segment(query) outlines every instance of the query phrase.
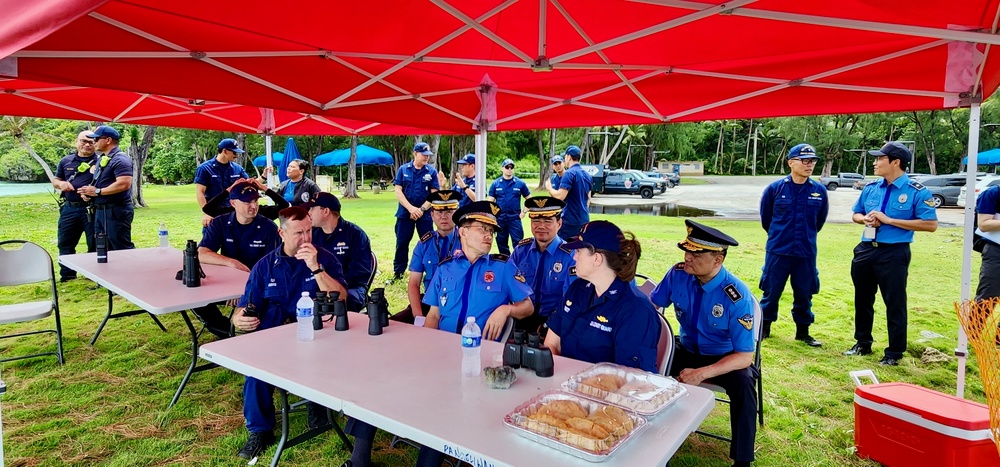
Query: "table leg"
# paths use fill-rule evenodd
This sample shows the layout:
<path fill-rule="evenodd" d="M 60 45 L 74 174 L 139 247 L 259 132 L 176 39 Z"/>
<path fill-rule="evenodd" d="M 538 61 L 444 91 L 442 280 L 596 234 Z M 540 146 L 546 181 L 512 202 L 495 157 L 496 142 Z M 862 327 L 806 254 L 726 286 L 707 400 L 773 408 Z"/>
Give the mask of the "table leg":
<path fill-rule="evenodd" d="M 289 417 L 291 410 L 288 400 L 287 391 L 276 387 L 280 397 L 281 411 L 281 435 L 277 444 L 274 456 L 271 463 L 271 467 L 276 467 L 284 449 L 298 445 L 332 429 L 336 432 L 343 442 L 348 452 L 353 451 L 353 445 L 343 430 L 333 418 L 330 409 L 326 409 L 329 417 L 330 423 L 323 426 L 311 429 L 289 440 Z"/>
<path fill-rule="evenodd" d="M 187 314 L 186 310 L 180 312 L 190 333 L 192 340 L 192 358 L 191 363 L 178 388 L 173 398 L 168 407 L 168 409 L 174 406 L 179 399 L 182 392 L 193 373 L 199 372 L 218 367 L 216 363 L 209 363 L 199 366 L 197 365 L 199 344 L 198 341 L 198 335 L 190 319 Z"/>
<path fill-rule="evenodd" d="M 162 324 L 155 315 L 144 310 L 134 310 L 117 313 L 113 313 L 113 293 L 108 289 L 108 303 L 106 315 L 99 326 L 91 340 L 89 345 L 93 346 L 109 320 L 140 314 L 148 314 L 163 332 L 167 332 L 166 328 Z"/>

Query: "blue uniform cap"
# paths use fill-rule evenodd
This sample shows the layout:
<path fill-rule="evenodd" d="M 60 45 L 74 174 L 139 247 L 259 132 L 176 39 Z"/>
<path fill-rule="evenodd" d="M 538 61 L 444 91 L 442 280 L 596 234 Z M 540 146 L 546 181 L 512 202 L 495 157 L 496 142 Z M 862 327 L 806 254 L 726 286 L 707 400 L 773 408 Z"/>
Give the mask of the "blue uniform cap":
<path fill-rule="evenodd" d="M 225 150 L 229 150 L 238 154 L 246 152 L 239 147 L 235 139 L 227 138 L 220 141 L 217 146 L 219 151 Z"/>
<path fill-rule="evenodd" d="M 550 164 L 560 163 L 564 162 L 562 155 L 554 155 L 550 160 Z"/>
<path fill-rule="evenodd" d="M 335 212 L 341 212 L 341 203 L 335 195 L 327 192 L 318 192 L 311 202 L 302 203 L 300 206 L 306 209 L 309 209 L 313 207 L 320 207 L 327 208 Z"/>
<path fill-rule="evenodd" d="M 501 164 L 501 167 L 512 166 L 514 165 L 514 161 L 508 158 L 507 158 L 503 160 Z"/>
<path fill-rule="evenodd" d="M 467 154 L 464 156 L 455 163 L 459 165 L 470 164 L 475 164 L 476 162 L 476 158 L 475 154 Z"/>
<path fill-rule="evenodd" d="M 598 221 L 593 221 L 583 225 L 579 235 L 571 241 L 564 244 L 565 248 L 570 249 L 591 248 L 619 253 L 621 248 L 620 244 L 623 237 L 622 231 L 614 224 L 608 221 L 600 220 Z"/>
<path fill-rule="evenodd" d="M 800 159 L 809 159 L 818 158 L 814 147 L 808 144 L 803 143 L 795 146 L 791 148 L 788 154 L 787 159 L 793 159 L 797 158 Z"/>
<path fill-rule="evenodd" d="M 730 246 L 738 246 L 738 242 L 733 238 L 714 228 L 689 220 L 685 220 L 688 232 L 687 238 L 682 242 L 678 243 L 678 247 L 682 250 L 695 253 L 709 251 L 724 251 Z"/>
<path fill-rule="evenodd" d="M 878 150 L 872 150 L 868 151 L 870 155 L 877 156 L 887 156 L 891 158 L 898 159 L 908 163 L 912 160 L 912 154 L 907 146 L 901 143 L 896 141 L 887 143 Z"/>
<path fill-rule="evenodd" d="M 496 203 L 489 201 L 474 201 L 458 209 L 453 215 L 453 220 L 456 225 L 460 225 L 463 220 L 473 220 L 497 227 L 499 226 L 496 217 L 502 209 Z"/>
<path fill-rule="evenodd" d="M 566 204 L 557 198 L 546 196 L 537 196 L 525 199 L 525 205 L 528 210 L 528 214 L 529 218 L 552 217 L 560 215 Z"/>
<path fill-rule="evenodd" d="M 564 156 L 571 156 L 578 161 L 582 153 L 581 149 L 575 145 L 570 145 L 564 153 Z"/>
<path fill-rule="evenodd" d="M 89 138 L 98 139 L 96 138 L 110 137 L 116 141 L 120 141 L 121 137 L 120 133 L 112 127 L 106 125 L 102 125 L 97 127 L 94 131 L 85 135 Z"/>
<path fill-rule="evenodd" d="M 427 197 L 427 201 L 431 203 L 430 209 L 434 210 L 453 210 L 458 208 L 459 202 L 459 197 L 456 192 L 447 190 L 441 190 L 430 193 Z"/>
<path fill-rule="evenodd" d="M 427 156 L 432 156 L 433 152 L 430 150 L 430 146 L 425 142 L 419 142 L 414 145 L 413 151 Z"/>
<path fill-rule="evenodd" d="M 249 182 L 241 182 L 230 188 L 229 199 L 232 200 L 237 200 L 245 202 L 249 202 L 260 198 L 259 192 L 255 186 Z"/>

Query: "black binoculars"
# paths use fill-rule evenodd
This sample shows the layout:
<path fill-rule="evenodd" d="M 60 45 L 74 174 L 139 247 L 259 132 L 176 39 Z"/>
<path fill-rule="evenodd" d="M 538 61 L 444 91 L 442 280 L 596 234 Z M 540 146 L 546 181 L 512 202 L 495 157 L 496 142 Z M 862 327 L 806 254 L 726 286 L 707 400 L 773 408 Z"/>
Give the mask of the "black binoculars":
<path fill-rule="evenodd" d="M 201 284 L 201 278 L 204 276 L 200 266 L 197 243 L 193 240 L 188 240 L 184 254 L 182 273 L 182 280 L 184 285 L 188 287 L 199 287 Z"/>
<path fill-rule="evenodd" d="M 313 326 L 314 330 L 321 330 L 323 327 L 323 316 L 330 315 L 335 317 L 335 331 L 345 331 L 349 329 L 349 324 L 345 302 L 340 301 L 340 292 L 325 292 L 319 291 L 314 301 L 313 318 Z"/>
<path fill-rule="evenodd" d="M 370 293 L 369 299 L 366 305 L 366 310 L 369 317 L 369 335 L 381 335 L 384 327 L 388 326 L 389 320 L 388 302 L 385 298 L 385 288 L 375 288 Z"/>
<path fill-rule="evenodd" d="M 554 369 L 553 356 L 550 349 L 541 344 L 540 337 L 537 333 L 527 333 L 523 330 L 515 330 L 512 336 L 505 345 L 503 355 L 503 365 L 515 368 L 525 368 L 533 370 L 538 377 L 550 377 L 554 375 Z"/>

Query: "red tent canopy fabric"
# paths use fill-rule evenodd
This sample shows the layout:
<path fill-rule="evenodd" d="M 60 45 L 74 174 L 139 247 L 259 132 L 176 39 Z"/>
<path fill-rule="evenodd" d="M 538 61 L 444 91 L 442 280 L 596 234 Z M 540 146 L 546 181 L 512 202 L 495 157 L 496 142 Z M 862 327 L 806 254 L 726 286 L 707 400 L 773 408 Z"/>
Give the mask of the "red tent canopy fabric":
<path fill-rule="evenodd" d="M 903 0 L 815 2 L 792 0 L 656 0 L 581 2 L 558 0 L 413 0 L 350 2 L 287 0 L 278 5 L 266 0 L 171 1 L 141 0 L 116 1 L 46 0 L 47 8 L 62 12 L 37 23 L 24 13 L 0 24 L 0 50 L 0 73 L 30 80 L 176 96 L 365 121 L 377 121 L 440 131 L 470 133 L 481 127 L 500 130 L 616 124 L 950 108 L 964 104 L 970 95 L 989 96 L 1000 84 L 1000 63 L 990 46 L 1000 43 L 996 32 L 1000 0 L 920 1 Z M 0 0 L 2 11 L 22 11 L 23 0 Z"/>

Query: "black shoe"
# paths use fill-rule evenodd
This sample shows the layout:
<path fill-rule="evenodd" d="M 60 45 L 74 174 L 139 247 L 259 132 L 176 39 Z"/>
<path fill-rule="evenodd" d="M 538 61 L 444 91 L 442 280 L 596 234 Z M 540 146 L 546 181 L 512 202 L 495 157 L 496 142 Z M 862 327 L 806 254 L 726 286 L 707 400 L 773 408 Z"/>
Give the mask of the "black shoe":
<path fill-rule="evenodd" d="M 795 339 L 801 341 L 805 342 L 808 346 L 815 347 L 821 347 L 822 343 L 816 340 L 811 336 L 809 334 L 808 329 L 809 325 L 798 325 L 796 334 Z"/>
<path fill-rule="evenodd" d="M 883 357 L 878 363 L 879 365 L 888 366 L 898 366 L 899 364 L 899 359 L 892 358 L 888 357 Z"/>
<path fill-rule="evenodd" d="M 401 272 L 397 273 L 395 273 L 392 280 L 393 280 L 393 282 L 399 281 L 403 279 L 403 273 Z"/>
<path fill-rule="evenodd" d="M 843 355 L 850 356 L 856 356 L 854 355 L 863 356 L 872 354 L 871 346 L 864 346 L 861 344 L 855 344 L 853 347 L 843 353 Z"/>
<path fill-rule="evenodd" d="M 311 430 L 327 426 L 330 422 L 327 412 L 327 408 L 313 402 L 306 403 L 308 409 L 307 424 L 307 428 Z"/>
<path fill-rule="evenodd" d="M 770 337 L 771 333 L 771 327 L 772 321 L 763 321 L 761 337 L 761 339 L 765 339 Z"/>
<path fill-rule="evenodd" d="M 248 439 L 238 454 L 239 458 L 250 459 L 257 457 L 271 445 L 275 442 L 275 438 L 273 432 L 269 431 L 264 432 L 251 432 Z"/>
<path fill-rule="evenodd" d="M 76 279 L 78 277 L 76 276 L 67 276 L 65 277 L 61 277 L 59 280 L 60 283 L 63 283 L 71 281 Z"/>

